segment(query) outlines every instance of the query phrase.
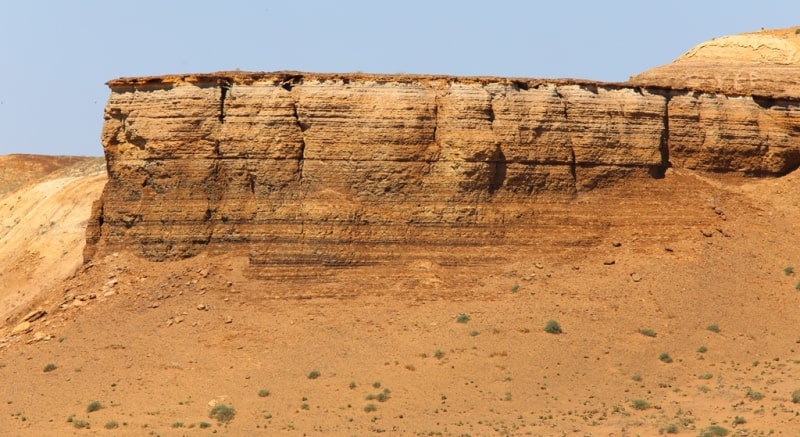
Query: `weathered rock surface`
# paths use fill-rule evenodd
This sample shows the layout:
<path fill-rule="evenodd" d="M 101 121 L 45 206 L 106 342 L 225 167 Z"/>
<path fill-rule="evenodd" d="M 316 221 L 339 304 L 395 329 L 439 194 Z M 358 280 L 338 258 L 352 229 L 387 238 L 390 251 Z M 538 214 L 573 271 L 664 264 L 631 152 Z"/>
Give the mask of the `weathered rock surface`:
<path fill-rule="evenodd" d="M 673 89 L 686 89 L 710 93 L 721 93 L 731 95 L 753 95 L 765 97 L 796 99 L 800 94 L 800 27 L 764 31 L 721 37 L 699 44 L 671 63 L 647 71 L 631 78 L 630 83 L 645 86 L 657 86 Z"/>
<path fill-rule="evenodd" d="M 210 74 L 118 79 L 110 82 L 111 91 L 102 132 L 110 179 L 88 225 L 87 260 L 100 248 L 127 248 L 153 260 L 191 256 L 204 249 L 246 252 L 252 264 L 293 271 L 300 266 L 351 266 L 403 259 L 422 252 L 441 263 L 469 263 L 468 251 L 454 253 L 453 247 L 489 248 L 480 255 L 494 257 L 505 244 L 549 244 L 548 228 L 579 229 L 572 244 L 593 239 L 609 222 L 576 214 L 573 206 L 582 193 L 619 182 L 663 177 L 668 166 L 757 175 L 783 175 L 800 165 L 798 101 L 788 96 L 775 97 L 738 90 L 727 94 L 688 85 L 679 87 L 636 79 L 630 84 L 610 84 L 585 81 L 393 75 L 222 72 Z"/>
<path fill-rule="evenodd" d="M 676 166 L 715 171 L 739 171 L 756 174 L 762 173 L 784 174 L 800 165 L 797 149 L 798 104 L 800 92 L 800 27 L 787 29 L 770 30 L 723 37 L 699 44 L 670 64 L 655 68 L 631 78 L 631 85 L 664 88 L 662 94 L 671 97 L 668 104 L 671 161 Z"/>

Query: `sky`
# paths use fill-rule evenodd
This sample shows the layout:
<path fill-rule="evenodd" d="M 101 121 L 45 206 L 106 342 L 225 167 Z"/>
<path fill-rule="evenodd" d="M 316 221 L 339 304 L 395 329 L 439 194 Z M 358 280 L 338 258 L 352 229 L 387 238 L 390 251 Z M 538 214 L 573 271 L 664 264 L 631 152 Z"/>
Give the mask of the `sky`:
<path fill-rule="evenodd" d="M 727 35 L 800 24 L 800 1 L 709 0 L 529 1 L 525 0 L 457 1 L 413 0 L 393 1 L 251 1 L 247 0 L 207 1 L 136 0 L 127 2 L 87 0 L 5 1 L 0 12 L 0 155 L 12 153 L 102 156 L 100 138 L 104 105 L 110 93 L 106 81 L 119 77 L 229 70 L 446 74 L 550 78 L 577 78 L 619 82 L 650 68 L 666 64 L 701 42 Z"/>

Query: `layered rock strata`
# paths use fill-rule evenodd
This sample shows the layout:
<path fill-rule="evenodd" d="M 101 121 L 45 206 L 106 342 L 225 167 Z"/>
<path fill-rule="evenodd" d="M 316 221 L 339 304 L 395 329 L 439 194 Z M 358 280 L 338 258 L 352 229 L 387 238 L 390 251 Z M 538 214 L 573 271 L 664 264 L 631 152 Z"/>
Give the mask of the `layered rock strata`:
<path fill-rule="evenodd" d="M 796 146 L 800 122 L 797 102 L 788 98 L 766 101 L 759 97 L 586 81 L 525 79 L 230 72 L 226 73 L 121 79 L 109 82 L 112 92 L 106 110 L 102 137 L 110 178 L 88 229 L 87 260 L 100 248 L 129 248 L 152 260 L 191 256 L 204 249 L 246 252 L 253 265 L 294 269 L 298 266 L 346 266 L 379 263 L 423 252 L 443 263 L 467 264 L 468 256 L 453 247 L 499 247 L 510 244 L 536 244 L 551 225 L 586 228 L 587 218 L 569 215 L 569 204 L 581 193 L 632 178 L 661 178 L 669 165 L 716 171 L 779 175 L 800 165 L 800 152 Z"/>

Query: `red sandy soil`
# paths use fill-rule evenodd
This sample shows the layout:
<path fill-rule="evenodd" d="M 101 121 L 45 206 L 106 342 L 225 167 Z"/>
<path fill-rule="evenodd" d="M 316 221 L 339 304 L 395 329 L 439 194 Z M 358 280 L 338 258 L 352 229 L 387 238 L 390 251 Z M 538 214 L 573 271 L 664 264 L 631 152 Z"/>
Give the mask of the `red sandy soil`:
<path fill-rule="evenodd" d="M 800 278 L 787 267 L 800 266 L 798 174 L 762 181 L 670 170 L 665 178 L 597 190 L 580 199 L 583 210 L 599 214 L 621 205 L 611 201 L 656 186 L 647 208 L 666 211 L 678 204 L 687 211 L 686 226 L 671 227 L 635 220 L 610 230 L 599 244 L 562 250 L 527 247 L 514 252 L 514 262 L 450 268 L 431 261 L 339 271 L 315 281 L 254 281 L 245 277 L 247 259 L 205 254 L 179 262 L 153 263 L 124 252 L 109 254 L 80 267 L 80 243 L 54 237 L 50 217 L 27 216 L 27 231 L 12 238 L 42 237 L 37 256 L 23 255 L 33 267 L 41 256 L 58 258 L 73 270 L 42 277 L 44 287 L 15 304 L 0 332 L 0 435 L 368 435 L 372 434 L 470 436 L 499 435 L 643 436 L 665 434 L 696 435 L 720 426 L 734 435 L 800 435 L 800 405 L 791 400 L 800 385 L 800 293 L 795 288 Z M 62 196 L 68 186 L 50 181 L 35 186 L 54 190 L 36 204 L 66 205 L 98 196 L 102 176 L 87 171 L 85 192 Z M 3 224 L 13 223 L 22 207 L 19 193 L 1 200 Z M 2 267 L 4 299 L 31 274 Z M 223 404 L 236 410 L 229 422 L 209 417 L 213 406 Z M 24 315 L 37 308 L 48 313 L 24 326 Z M 560 323 L 562 334 L 544 332 L 550 319 Z M 72 213 L 88 218 L 88 205 Z M 3 238 L 0 242 L 0 255 L 9 258 Z M 396 271 L 408 273 L 398 281 Z"/>

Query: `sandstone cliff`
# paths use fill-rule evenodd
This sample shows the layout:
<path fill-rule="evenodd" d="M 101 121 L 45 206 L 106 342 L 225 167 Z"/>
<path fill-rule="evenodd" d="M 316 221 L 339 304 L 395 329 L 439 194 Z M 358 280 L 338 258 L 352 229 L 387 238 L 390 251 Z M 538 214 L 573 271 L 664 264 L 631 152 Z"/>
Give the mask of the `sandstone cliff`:
<path fill-rule="evenodd" d="M 800 165 L 798 100 L 786 95 L 771 96 L 737 89 L 726 95 L 717 89 L 656 83 L 609 84 L 586 81 L 395 75 L 224 72 L 209 74 L 116 79 L 108 83 L 112 92 L 106 109 L 103 139 L 110 179 L 88 225 L 87 260 L 101 247 L 130 249 L 152 260 L 191 256 L 205 249 L 246 252 L 252 264 L 294 273 L 301 266 L 351 266 L 403 259 L 422 252 L 441 263 L 465 264 L 471 256 L 499 256 L 504 244 L 549 244 L 547 230 L 555 226 L 582 230 L 569 245 L 592 240 L 610 225 L 601 219 L 576 216 L 572 207 L 581 193 L 622 180 L 661 178 L 670 166 L 754 175 L 783 175 Z M 452 252 L 454 247 L 487 249 L 480 253 Z"/>

